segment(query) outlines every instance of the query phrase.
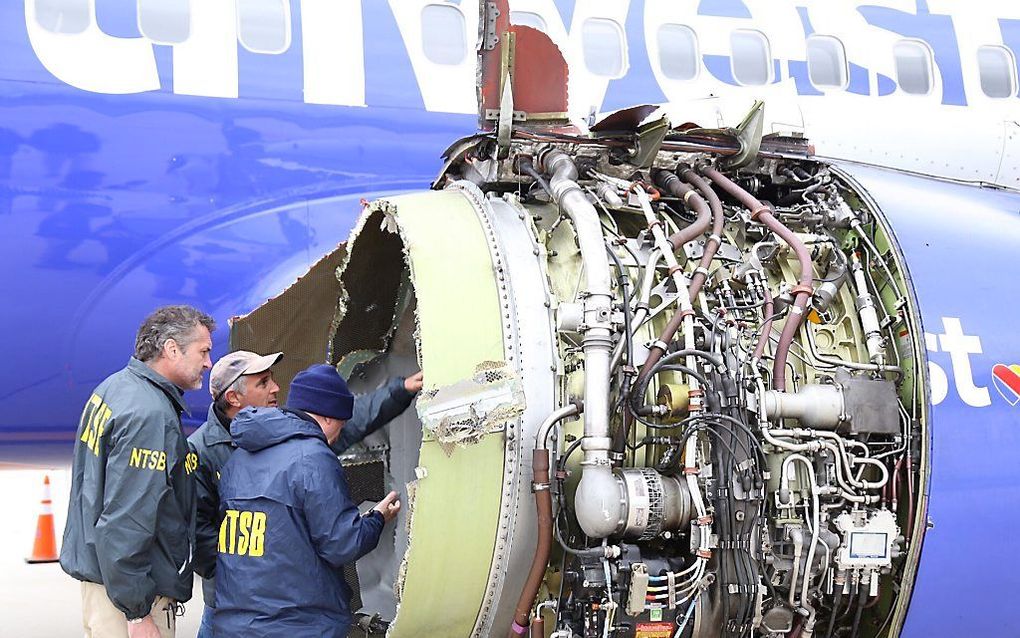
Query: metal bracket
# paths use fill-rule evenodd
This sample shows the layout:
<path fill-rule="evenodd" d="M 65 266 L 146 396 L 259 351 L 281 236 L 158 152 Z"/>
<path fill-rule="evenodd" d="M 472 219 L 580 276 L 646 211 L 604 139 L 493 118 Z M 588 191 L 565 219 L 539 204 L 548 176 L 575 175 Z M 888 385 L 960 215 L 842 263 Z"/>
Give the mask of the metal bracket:
<path fill-rule="evenodd" d="M 485 16 L 485 30 L 483 38 L 483 47 L 487 50 L 491 51 L 496 47 L 500 40 L 497 32 L 496 25 L 500 12 L 495 2 L 486 2 L 484 6 Z"/>
<path fill-rule="evenodd" d="M 650 167 L 660 148 L 666 136 L 670 131 L 670 122 L 665 116 L 657 120 L 645 124 L 638 128 L 635 140 L 635 146 L 632 152 L 632 163 L 636 166 L 644 168 Z"/>
<path fill-rule="evenodd" d="M 513 111 L 514 101 L 512 89 L 515 58 L 515 35 L 511 32 L 507 32 L 506 37 L 501 46 L 501 65 L 500 80 L 501 84 L 500 97 L 500 105 L 497 124 L 497 135 L 498 157 L 502 159 L 509 156 L 509 150 L 514 110 Z"/>
<path fill-rule="evenodd" d="M 759 152 L 763 135 L 764 117 L 764 102 L 759 100 L 755 102 L 745 119 L 734 129 L 727 131 L 736 137 L 740 145 L 740 151 L 735 155 L 729 158 L 724 162 L 720 162 L 728 169 L 736 169 L 747 165 L 755 160 Z"/>
<path fill-rule="evenodd" d="M 546 122 L 551 121 L 565 121 L 569 119 L 568 113 L 562 112 L 543 112 L 529 113 L 525 111 L 512 111 L 512 122 L 526 122 L 530 120 L 534 120 Z M 499 119 L 500 115 L 500 110 L 496 109 L 485 109 L 484 114 L 485 119 L 491 121 L 495 121 Z"/>

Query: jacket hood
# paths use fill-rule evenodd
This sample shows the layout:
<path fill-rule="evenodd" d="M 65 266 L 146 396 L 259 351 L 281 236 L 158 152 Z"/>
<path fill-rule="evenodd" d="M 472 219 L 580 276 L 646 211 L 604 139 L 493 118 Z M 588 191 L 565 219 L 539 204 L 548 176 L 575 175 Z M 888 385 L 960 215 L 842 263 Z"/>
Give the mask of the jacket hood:
<path fill-rule="evenodd" d="M 268 448 L 293 438 L 317 438 L 325 442 L 325 435 L 316 423 L 307 421 L 292 413 L 284 412 L 277 408 L 256 408 L 252 407 L 241 410 L 230 424 L 230 431 L 234 441 L 237 446 L 250 452 L 254 452 Z"/>

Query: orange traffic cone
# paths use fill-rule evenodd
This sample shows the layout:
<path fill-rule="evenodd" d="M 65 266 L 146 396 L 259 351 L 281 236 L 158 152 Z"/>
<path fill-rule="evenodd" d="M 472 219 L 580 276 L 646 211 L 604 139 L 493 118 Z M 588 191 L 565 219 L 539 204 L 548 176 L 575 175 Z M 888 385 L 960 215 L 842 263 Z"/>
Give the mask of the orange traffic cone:
<path fill-rule="evenodd" d="M 24 560 L 28 563 L 50 563 L 59 561 L 56 544 L 49 475 L 44 477 L 44 487 L 41 505 L 41 512 L 38 518 L 37 528 L 32 555 Z"/>

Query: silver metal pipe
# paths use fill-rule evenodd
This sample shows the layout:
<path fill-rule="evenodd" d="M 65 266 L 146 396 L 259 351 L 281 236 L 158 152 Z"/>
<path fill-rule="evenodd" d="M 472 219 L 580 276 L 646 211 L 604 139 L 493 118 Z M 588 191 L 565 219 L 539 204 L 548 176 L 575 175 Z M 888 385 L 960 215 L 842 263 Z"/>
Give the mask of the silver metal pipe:
<path fill-rule="evenodd" d="M 814 555 L 820 528 L 820 511 L 818 489 L 814 474 L 814 467 L 810 460 L 803 455 L 794 453 L 787 456 L 783 461 L 781 469 L 781 485 L 783 489 L 789 490 L 789 470 L 793 462 L 800 462 L 805 466 L 808 479 L 813 511 L 812 518 L 813 523 L 811 541 L 807 556 L 800 599 L 802 606 L 808 606 L 808 594 L 813 566 Z"/>
<path fill-rule="evenodd" d="M 561 151 L 553 150 L 543 155 L 542 160 L 554 199 L 574 226 L 586 277 L 586 288 L 583 292 L 584 326 L 582 345 L 584 356 L 584 427 L 582 476 L 575 493 L 575 510 L 579 525 L 590 538 L 606 538 L 616 530 L 623 519 L 624 501 L 621 484 L 613 474 L 610 459 L 609 410 L 610 362 L 612 346 L 611 308 L 613 299 L 610 267 L 598 213 L 576 181 L 578 174 L 573 160 Z"/>
<path fill-rule="evenodd" d="M 902 371 L 900 367 L 894 365 L 862 363 L 852 361 L 848 361 L 823 355 L 818 352 L 814 336 L 814 332 L 812 328 L 808 327 L 805 331 L 806 333 L 810 352 L 813 358 L 820 363 L 836 367 L 842 367 L 850 369 L 868 371 L 874 371 L 882 373 L 889 372 L 893 372 L 902 377 Z"/>
<path fill-rule="evenodd" d="M 855 285 L 857 291 L 856 304 L 862 328 L 866 336 L 866 345 L 870 361 L 876 365 L 885 365 L 884 339 L 874 299 L 869 291 L 863 265 L 855 252 L 851 260 L 851 268 Z"/>
<path fill-rule="evenodd" d="M 794 418 L 807 427 L 833 430 L 845 420 L 845 401 L 842 388 L 838 385 L 806 384 L 796 392 L 791 393 L 774 390 L 768 390 L 762 398 L 768 419 L 774 421 L 786 418 Z"/>
<path fill-rule="evenodd" d="M 547 417 L 539 427 L 536 439 L 536 448 L 543 449 L 548 449 L 548 438 L 551 428 L 557 423 L 565 418 L 578 414 L 580 408 L 575 404 L 569 404 L 554 411 Z"/>

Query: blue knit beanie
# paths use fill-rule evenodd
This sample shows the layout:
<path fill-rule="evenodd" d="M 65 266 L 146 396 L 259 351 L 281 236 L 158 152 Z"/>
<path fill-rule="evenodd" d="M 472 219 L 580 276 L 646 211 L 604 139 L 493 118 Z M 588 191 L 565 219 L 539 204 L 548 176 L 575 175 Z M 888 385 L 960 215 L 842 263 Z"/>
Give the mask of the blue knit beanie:
<path fill-rule="evenodd" d="M 333 366 L 325 364 L 316 364 L 298 373 L 291 382 L 286 407 L 341 420 L 349 420 L 353 414 L 354 397 L 344 380 Z"/>

